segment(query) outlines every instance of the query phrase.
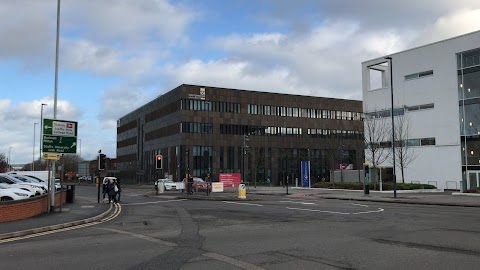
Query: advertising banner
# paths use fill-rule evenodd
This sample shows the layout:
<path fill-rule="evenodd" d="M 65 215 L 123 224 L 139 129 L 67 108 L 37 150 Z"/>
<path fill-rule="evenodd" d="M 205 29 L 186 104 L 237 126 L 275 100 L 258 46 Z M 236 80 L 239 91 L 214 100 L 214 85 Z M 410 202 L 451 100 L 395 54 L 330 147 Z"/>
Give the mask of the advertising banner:
<path fill-rule="evenodd" d="M 301 174 L 302 180 L 302 187 L 306 187 L 310 188 L 310 161 L 306 160 L 302 160 L 301 163 L 301 170 L 302 176 Z"/>
<path fill-rule="evenodd" d="M 224 187 L 227 188 L 231 188 L 238 187 L 241 182 L 241 174 L 239 173 L 220 173 L 219 176 L 219 182 L 222 182 Z"/>

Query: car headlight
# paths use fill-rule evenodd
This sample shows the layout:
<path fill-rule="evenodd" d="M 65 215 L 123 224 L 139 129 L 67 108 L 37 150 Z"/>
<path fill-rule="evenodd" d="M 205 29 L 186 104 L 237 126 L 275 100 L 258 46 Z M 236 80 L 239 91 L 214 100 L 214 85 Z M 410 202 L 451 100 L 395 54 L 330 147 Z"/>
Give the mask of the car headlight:
<path fill-rule="evenodd" d="M 28 197 L 29 195 L 21 193 L 14 192 L 14 194 L 18 195 L 16 196 Z"/>

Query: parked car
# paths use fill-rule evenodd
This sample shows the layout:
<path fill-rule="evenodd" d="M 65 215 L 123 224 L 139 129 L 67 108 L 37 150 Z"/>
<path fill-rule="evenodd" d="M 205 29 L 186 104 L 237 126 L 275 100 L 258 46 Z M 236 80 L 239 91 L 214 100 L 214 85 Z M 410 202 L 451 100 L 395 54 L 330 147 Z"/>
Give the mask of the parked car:
<path fill-rule="evenodd" d="M 177 186 L 175 182 L 172 181 L 174 180 L 168 179 L 158 179 L 157 182 L 157 186 L 159 182 L 160 184 L 160 182 L 164 184 L 165 190 L 177 190 Z"/>
<path fill-rule="evenodd" d="M 14 181 L 20 181 L 16 179 L 15 178 L 11 179 L 13 177 L 4 174 L 0 174 L 0 187 L 5 188 L 17 188 L 28 191 L 31 193 L 35 195 L 40 195 L 40 192 L 35 188 L 28 184 L 29 183 L 18 184 Z"/>
<path fill-rule="evenodd" d="M 202 179 L 198 177 L 193 177 L 193 182 L 192 186 L 194 190 L 202 191 L 206 191 L 207 187 L 210 192 L 211 192 L 211 184 L 206 182 Z M 185 177 L 183 180 L 184 181 L 186 181 Z"/>
<path fill-rule="evenodd" d="M 30 184 L 34 189 L 38 189 L 38 190 L 40 193 L 40 195 L 47 193 L 48 189 L 46 185 L 42 183 L 38 183 L 36 179 L 33 179 L 22 175 L 14 174 L 10 174 L 8 175 L 24 183 Z M 22 184 L 18 182 L 17 182 L 17 184 Z"/>
<path fill-rule="evenodd" d="M 27 191 L 23 189 L 16 188 L 12 188 L 0 187 L 0 201 L 6 201 L 17 200 L 26 199 L 34 196 L 34 193 Z"/>
<path fill-rule="evenodd" d="M 35 179 L 41 183 L 43 183 L 48 186 L 48 185 L 48 181 L 42 179 L 32 175 L 24 175 L 30 178 L 34 178 Z M 59 181 L 55 181 L 55 185 L 56 191 L 59 191 L 61 188 Z M 48 189 L 48 188 L 47 186 L 47 191 Z"/>

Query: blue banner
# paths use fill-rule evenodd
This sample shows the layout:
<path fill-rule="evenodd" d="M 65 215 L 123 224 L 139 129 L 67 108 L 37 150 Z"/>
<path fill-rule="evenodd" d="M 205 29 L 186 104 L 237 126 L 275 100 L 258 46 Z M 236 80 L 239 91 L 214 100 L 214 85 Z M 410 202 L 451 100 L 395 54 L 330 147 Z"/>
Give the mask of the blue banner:
<path fill-rule="evenodd" d="M 310 161 L 308 160 L 302 160 L 301 163 L 301 168 L 302 176 L 301 174 L 302 180 L 302 187 L 306 187 L 310 188 Z"/>

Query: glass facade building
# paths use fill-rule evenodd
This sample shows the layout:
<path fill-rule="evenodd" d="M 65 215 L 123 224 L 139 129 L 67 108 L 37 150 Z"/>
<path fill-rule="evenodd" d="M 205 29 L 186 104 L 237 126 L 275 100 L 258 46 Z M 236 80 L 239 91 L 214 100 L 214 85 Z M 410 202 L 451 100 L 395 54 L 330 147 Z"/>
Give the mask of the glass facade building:
<path fill-rule="evenodd" d="M 282 185 L 287 177 L 291 179 L 300 178 L 300 160 L 310 160 L 312 183 L 322 180 L 329 181 L 330 171 L 335 169 L 340 164 L 350 164 L 355 169 L 363 167 L 363 118 L 361 101 L 281 94 L 191 85 L 181 85 L 122 117 L 117 121 L 117 163 L 118 175 L 126 183 L 147 183 L 166 176 L 180 182 L 189 173 L 193 176 L 218 181 L 219 173 L 241 173 L 243 180 L 258 184 Z M 155 169 L 155 157 L 158 153 L 163 155 L 162 170 Z"/>

